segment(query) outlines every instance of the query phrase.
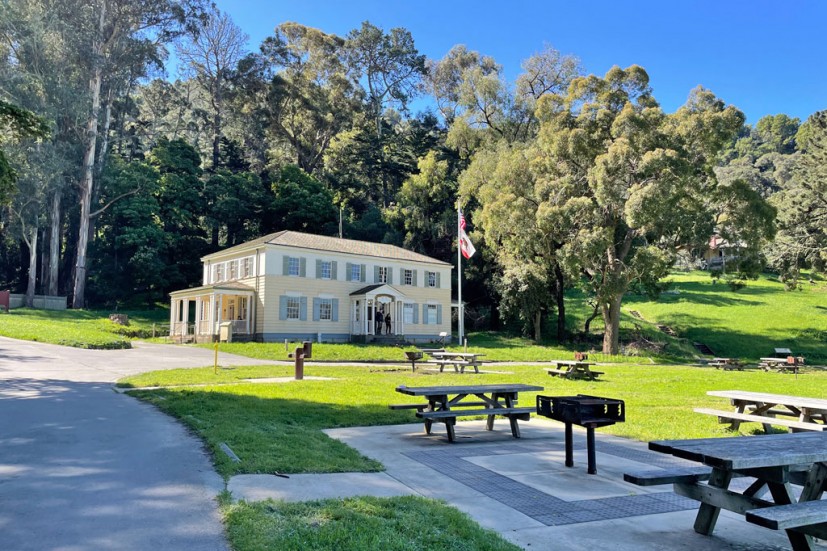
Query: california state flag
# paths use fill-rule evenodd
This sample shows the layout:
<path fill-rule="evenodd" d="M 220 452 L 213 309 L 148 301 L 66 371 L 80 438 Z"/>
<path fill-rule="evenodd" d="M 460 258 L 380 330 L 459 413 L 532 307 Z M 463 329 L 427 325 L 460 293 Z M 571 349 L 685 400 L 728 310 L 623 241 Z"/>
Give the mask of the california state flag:
<path fill-rule="evenodd" d="M 466 222 L 464 217 L 461 213 L 460 218 L 459 245 L 462 254 L 466 259 L 470 259 L 475 254 L 476 250 L 465 232 Z"/>

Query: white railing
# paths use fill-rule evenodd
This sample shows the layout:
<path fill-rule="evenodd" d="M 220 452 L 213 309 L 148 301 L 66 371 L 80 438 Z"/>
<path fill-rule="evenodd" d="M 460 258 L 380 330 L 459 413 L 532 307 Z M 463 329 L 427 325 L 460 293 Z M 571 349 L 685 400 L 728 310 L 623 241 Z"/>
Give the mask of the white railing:
<path fill-rule="evenodd" d="M 248 334 L 247 327 L 247 320 L 233 320 L 232 325 L 233 334 Z"/>

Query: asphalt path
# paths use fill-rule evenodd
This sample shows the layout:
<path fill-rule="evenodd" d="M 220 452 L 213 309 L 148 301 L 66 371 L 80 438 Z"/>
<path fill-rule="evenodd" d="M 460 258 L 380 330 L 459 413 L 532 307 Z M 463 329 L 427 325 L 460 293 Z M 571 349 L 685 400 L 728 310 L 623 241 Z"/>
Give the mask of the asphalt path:
<path fill-rule="evenodd" d="M 223 479 L 214 471 L 201 443 L 176 422 L 145 403 L 113 391 L 111 383 L 123 376 L 152 370 L 212 365 L 213 353 L 206 349 L 168 345 L 137 344 L 132 350 L 94 351 L 0 338 L 0 551 L 170 550 L 229 551 L 215 498 L 224 489 Z M 247 365 L 268 363 L 221 353 L 220 365 Z"/>

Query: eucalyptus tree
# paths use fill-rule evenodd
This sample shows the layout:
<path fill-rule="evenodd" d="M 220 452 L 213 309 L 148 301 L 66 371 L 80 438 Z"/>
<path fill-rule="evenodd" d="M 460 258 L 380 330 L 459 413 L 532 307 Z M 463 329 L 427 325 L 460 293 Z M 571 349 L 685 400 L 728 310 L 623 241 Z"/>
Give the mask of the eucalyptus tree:
<path fill-rule="evenodd" d="M 219 161 L 221 137 L 224 137 L 223 129 L 226 99 L 231 90 L 232 78 L 238 63 L 246 53 L 245 48 L 249 37 L 232 20 L 228 14 L 213 8 L 205 22 L 176 47 L 177 54 L 186 65 L 195 80 L 207 96 L 211 110 L 212 141 L 212 166 L 216 167 Z"/>
<path fill-rule="evenodd" d="M 102 94 L 105 82 L 117 76 L 126 63 L 131 67 L 136 61 L 133 53 L 139 51 L 146 56 L 160 57 L 163 45 L 188 28 L 192 29 L 196 21 L 203 16 L 204 0 L 152 0 L 137 2 L 130 0 L 96 0 L 90 1 L 64 0 L 53 6 L 59 15 L 74 23 L 75 39 L 72 62 L 77 63 L 88 76 L 89 87 L 86 97 L 89 109 L 84 132 L 85 146 L 83 155 L 80 188 L 80 212 L 73 292 L 73 308 L 83 308 L 85 301 L 85 288 L 87 276 L 87 250 L 93 219 L 102 209 L 93 212 L 93 202 L 96 192 L 95 188 L 97 152 L 99 146 L 102 104 L 106 115 L 105 98 Z"/>
<path fill-rule="evenodd" d="M 362 90 L 348 74 L 344 61 L 345 42 L 342 38 L 296 23 L 285 23 L 276 27 L 273 36 L 266 38 L 262 44 L 260 53 L 243 61 L 240 67 L 239 86 L 243 103 L 241 109 L 252 116 L 246 118 L 262 121 L 273 146 L 269 152 L 278 159 L 280 147 L 288 153 L 281 157 L 285 163 L 295 164 L 310 175 L 322 169 L 324 156 L 332 140 L 340 133 L 350 128 L 355 114 L 360 110 Z"/>
<path fill-rule="evenodd" d="M 500 151 L 475 159 L 461 183 L 462 196 L 477 194 L 481 205 L 479 216 L 487 233 L 491 232 L 519 262 L 530 263 L 544 257 L 547 268 L 555 265 L 583 283 L 598 306 L 604 325 L 603 352 L 618 353 L 620 311 L 623 295 L 632 285 L 655 288 L 659 279 L 667 273 L 679 248 L 707 240 L 714 227 L 719 202 L 725 199 L 731 217 L 761 198 L 754 195 L 739 199 L 727 190 L 719 189 L 712 170 L 718 153 L 743 124 L 743 114 L 701 89 L 693 91 L 686 105 L 672 115 L 665 115 L 652 95 L 646 71 L 634 65 L 626 69 L 613 68 L 603 77 L 593 76 L 574 78 L 566 94 L 545 94 L 538 101 L 539 134 L 535 143 L 522 146 L 500 145 Z"/>
<path fill-rule="evenodd" d="M 798 143 L 801 153 L 797 156 L 793 176 L 780 192 L 774 195 L 771 200 L 778 209 L 778 234 L 772 246 L 767 248 L 772 264 L 778 269 L 787 286 L 791 288 L 797 287 L 801 268 L 809 267 L 823 271 L 827 261 L 827 111 L 820 111 L 809 117 L 798 133 Z"/>
<path fill-rule="evenodd" d="M 383 129 L 381 118 L 387 108 L 393 108 L 399 111 L 405 112 L 409 103 L 417 94 L 420 81 L 426 71 L 425 62 L 426 58 L 417 51 L 411 32 L 404 28 L 394 28 L 387 32 L 365 20 L 359 29 L 354 29 L 348 34 L 345 46 L 346 64 L 354 77 L 364 82 L 367 93 L 367 109 L 374 122 L 377 136 L 381 136 Z"/>

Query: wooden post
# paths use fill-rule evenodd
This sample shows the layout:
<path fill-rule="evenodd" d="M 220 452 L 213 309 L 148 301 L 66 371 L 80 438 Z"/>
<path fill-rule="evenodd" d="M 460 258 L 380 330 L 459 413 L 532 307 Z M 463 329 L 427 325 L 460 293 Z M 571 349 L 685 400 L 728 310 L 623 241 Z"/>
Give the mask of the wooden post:
<path fill-rule="evenodd" d="M 218 352 L 219 344 L 217 340 L 214 345 L 214 374 L 217 374 L 218 360 Z"/>

